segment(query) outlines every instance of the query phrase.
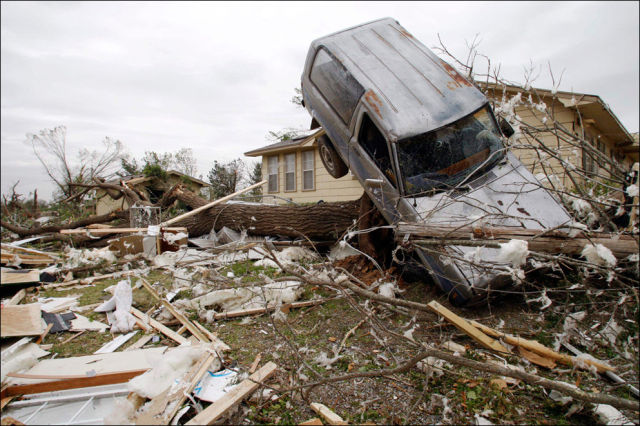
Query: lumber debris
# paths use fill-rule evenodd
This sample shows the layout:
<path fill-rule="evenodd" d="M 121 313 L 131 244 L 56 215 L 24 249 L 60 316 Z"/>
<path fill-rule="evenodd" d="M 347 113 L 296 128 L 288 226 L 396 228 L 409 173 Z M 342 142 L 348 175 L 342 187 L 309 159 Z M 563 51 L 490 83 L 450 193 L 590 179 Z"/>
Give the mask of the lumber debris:
<path fill-rule="evenodd" d="M 31 303 L 33 304 L 3 306 L 1 311 L 0 332 L 0 337 L 33 336 L 39 336 L 44 332 L 45 327 L 41 317 L 40 303 Z"/>
<path fill-rule="evenodd" d="M 113 372 L 88 376 L 69 377 L 57 380 L 37 383 L 33 384 L 22 384 L 12 385 L 2 390 L 2 397 L 57 391 L 62 390 L 122 383 L 126 382 L 132 378 L 144 373 L 147 369 Z M 13 377 L 41 379 L 51 379 L 56 377 L 49 375 L 40 375 L 29 377 L 25 377 L 25 375 L 15 376 Z"/>
<path fill-rule="evenodd" d="M 321 420 L 319 418 L 315 417 L 315 418 L 310 419 L 303 422 L 299 423 L 299 426 L 322 426 L 323 424 Z"/>
<path fill-rule="evenodd" d="M 196 326 L 187 318 L 180 312 L 169 302 L 160 296 L 145 279 L 141 277 L 140 281 L 147 291 L 167 309 L 174 317 L 180 321 L 183 325 L 191 334 L 197 338 L 202 342 L 207 343 L 209 342 L 208 336 L 207 336 Z"/>
<path fill-rule="evenodd" d="M 493 339 L 475 327 L 468 321 L 455 314 L 451 311 L 435 301 L 431 301 L 427 306 L 435 312 L 440 315 L 453 324 L 459 329 L 464 332 L 485 348 L 494 351 L 507 354 L 511 351 L 499 342 Z"/>
<path fill-rule="evenodd" d="M 310 403 L 310 407 L 318 414 L 328 423 L 332 425 L 347 425 L 348 423 L 322 403 Z"/>
<path fill-rule="evenodd" d="M 396 240 L 403 241 L 407 235 L 410 241 L 419 244 L 422 239 L 429 238 L 428 243 L 451 244 L 455 241 L 455 245 L 465 245 L 465 242 L 472 242 L 473 246 L 484 243 L 491 244 L 507 243 L 510 239 L 517 239 L 527 241 L 529 250 L 554 254 L 580 255 L 587 244 L 600 244 L 606 247 L 618 258 L 624 258 L 630 255 L 638 253 L 639 248 L 637 240 L 632 235 L 625 235 L 595 232 L 578 232 L 576 236 L 567 232 L 556 230 L 537 230 L 531 229 L 487 226 L 481 227 L 468 226 L 462 227 L 451 227 L 401 222 L 397 225 Z"/>
<path fill-rule="evenodd" d="M 213 318 L 217 320 L 222 319 L 233 318 L 242 316 L 257 315 L 275 311 L 276 307 L 274 306 L 268 306 L 270 307 L 262 308 L 246 309 L 230 311 L 218 313 L 213 315 Z M 286 303 L 281 305 L 280 309 L 284 311 L 287 309 L 308 307 L 318 305 L 336 298 L 324 298 L 314 300 L 299 302 Z"/>
<path fill-rule="evenodd" d="M 494 337 L 503 339 L 506 343 L 523 348 L 527 351 L 530 351 L 542 357 L 549 359 L 568 365 L 585 368 L 584 364 L 591 366 L 596 368 L 598 372 L 604 373 L 606 371 L 615 371 L 614 367 L 605 364 L 597 361 L 586 358 L 580 358 L 579 360 L 574 356 L 558 353 L 536 341 L 513 336 L 500 332 L 471 319 L 470 323 L 479 330 Z"/>
<path fill-rule="evenodd" d="M 261 383 L 273 375 L 277 371 L 277 366 L 274 362 L 269 362 L 249 377 L 228 392 L 221 398 L 212 404 L 185 424 L 192 425 L 211 424 L 218 420 L 235 406 L 250 395 L 261 386 Z"/>
<path fill-rule="evenodd" d="M 102 234 L 130 233 L 148 233 L 148 227 L 139 227 L 137 228 L 108 228 L 86 229 L 64 229 L 59 232 L 62 234 L 93 234 L 97 235 Z M 161 228 L 161 231 L 166 231 L 178 233 L 179 232 L 187 232 L 187 228 L 183 227 L 167 227 L 165 228 Z"/>
<path fill-rule="evenodd" d="M 27 284 L 32 283 L 36 284 L 40 282 L 40 270 L 31 269 L 29 270 L 2 270 L 0 274 L 0 282 L 2 285 L 21 284 Z"/>
<path fill-rule="evenodd" d="M 5 306 L 12 305 L 17 305 L 23 300 L 26 295 L 26 290 L 24 289 L 20 289 L 5 305 Z"/>
<path fill-rule="evenodd" d="M 139 311 L 135 307 L 131 307 L 130 311 L 134 316 L 138 318 L 147 326 L 147 324 L 166 336 L 180 344 L 186 344 L 188 341 L 188 339 L 175 332 L 154 319 L 148 315 Z"/>

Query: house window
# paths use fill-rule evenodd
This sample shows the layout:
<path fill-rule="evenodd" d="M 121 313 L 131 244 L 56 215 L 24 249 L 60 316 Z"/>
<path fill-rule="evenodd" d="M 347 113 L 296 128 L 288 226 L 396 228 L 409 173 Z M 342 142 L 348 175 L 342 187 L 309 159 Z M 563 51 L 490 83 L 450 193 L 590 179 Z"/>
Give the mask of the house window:
<path fill-rule="evenodd" d="M 273 156 L 268 158 L 268 192 L 278 192 L 278 156 Z"/>
<path fill-rule="evenodd" d="M 296 159 L 296 155 L 297 154 L 294 153 L 285 155 L 285 191 L 296 191 L 296 177 L 295 173 Z"/>
<path fill-rule="evenodd" d="M 314 190 L 314 151 L 303 151 L 302 154 L 302 163 L 303 185 L 303 190 Z"/>

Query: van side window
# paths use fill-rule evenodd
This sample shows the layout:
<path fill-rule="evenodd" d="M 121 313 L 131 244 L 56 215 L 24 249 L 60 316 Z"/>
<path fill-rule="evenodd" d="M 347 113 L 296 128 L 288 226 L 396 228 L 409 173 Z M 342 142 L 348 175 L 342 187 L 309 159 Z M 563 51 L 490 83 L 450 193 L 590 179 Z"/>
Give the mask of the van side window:
<path fill-rule="evenodd" d="M 339 61 L 334 58 L 324 49 L 319 49 L 314 61 L 311 71 L 310 80 L 318 89 L 332 107 L 338 114 L 345 123 L 349 123 L 351 119 L 353 112 L 360 98 L 364 94 L 364 89 Z"/>
<path fill-rule="evenodd" d="M 392 169 L 388 146 L 386 139 L 366 113 L 363 116 L 360 131 L 358 135 L 358 142 L 369 155 L 379 168 L 391 182 L 395 188 L 397 186 L 395 176 Z"/>

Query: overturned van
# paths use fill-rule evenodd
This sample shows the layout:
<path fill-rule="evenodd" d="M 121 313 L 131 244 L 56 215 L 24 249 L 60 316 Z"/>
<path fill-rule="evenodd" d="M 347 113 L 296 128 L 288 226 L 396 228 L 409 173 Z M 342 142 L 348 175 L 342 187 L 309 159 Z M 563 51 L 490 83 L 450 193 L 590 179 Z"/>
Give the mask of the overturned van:
<path fill-rule="evenodd" d="M 485 224 L 543 229 L 570 224 L 572 220 L 563 207 L 539 184 L 535 178 L 504 146 L 504 138 L 514 131 L 507 124 L 499 125 L 486 97 L 452 67 L 434 54 L 393 19 L 386 18 L 347 29 L 313 41 L 309 50 L 302 77 L 303 104 L 312 117 L 312 127 L 322 126 L 327 135 L 318 139 L 320 155 L 326 169 L 335 178 L 343 176 L 350 170 L 358 179 L 371 199 L 389 223 L 420 222 L 432 225 L 463 226 L 480 221 Z M 496 262 L 497 249 L 453 246 L 448 248 L 450 256 L 436 256 L 423 251 L 417 254 L 438 285 L 449 294 L 452 301 L 461 304 L 483 299 L 489 291 L 511 282 L 511 276 L 485 269 L 478 264 Z M 466 262 L 472 255 L 475 262 Z"/>

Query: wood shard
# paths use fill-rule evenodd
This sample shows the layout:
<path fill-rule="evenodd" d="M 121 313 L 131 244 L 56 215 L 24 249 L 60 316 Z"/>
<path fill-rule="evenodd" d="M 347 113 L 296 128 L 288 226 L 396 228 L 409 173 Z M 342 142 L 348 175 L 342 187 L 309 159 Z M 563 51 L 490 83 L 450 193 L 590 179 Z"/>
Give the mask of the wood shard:
<path fill-rule="evenodd" d="M 222 417 L 226 412 L 238 403 L 253 393 L 259 387 L 261 382 L 272 376 L 277 371 L 277 366 L 274 362 L 269 362 L 249 377 L 228 392 L 221 398 L 212 404 L 185 424 L 192 425 L 211 424 Z"/>

